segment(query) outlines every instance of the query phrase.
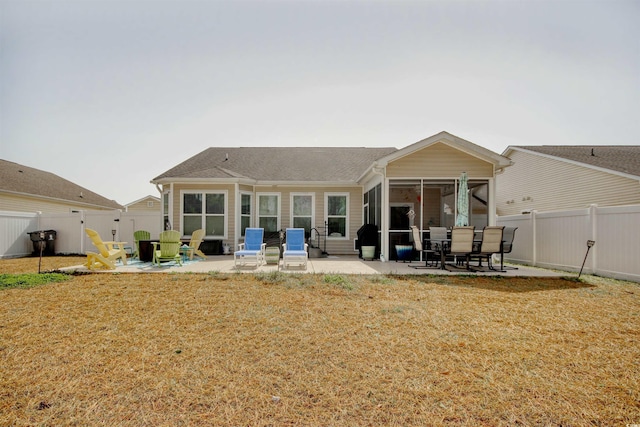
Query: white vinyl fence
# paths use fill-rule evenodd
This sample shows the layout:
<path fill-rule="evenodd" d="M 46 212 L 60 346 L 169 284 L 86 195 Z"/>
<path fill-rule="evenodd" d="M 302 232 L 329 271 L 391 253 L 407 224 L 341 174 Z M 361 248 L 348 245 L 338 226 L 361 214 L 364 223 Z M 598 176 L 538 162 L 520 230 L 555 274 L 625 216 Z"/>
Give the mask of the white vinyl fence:
<path fill-rule="evenodd" d="M 138 230 L 146 230 L 150 232 L 152 238 L 158 238 L 162 228 L 162 218 L 160 213 L 152 212 L 90 211 L 77 211 L 72 213 L 47 214 L 10 212 L 0 212 L 0 258 L 11 258 L 31 255 L 34 249 L 28 233 L 43 230 L 56 230 L 55 250 L 56 254 L 84 254 L 93 247 L 90 240 L 84 231 L 85 227 L 96 230 L 105 241 L 127 241 L 129 245 L 133 246 L 133 231 Z"/>
<path fill-rule="evenodd" d="M 497 224 L 517 228 L 512 253 L 505 255 L 505 259 L 512 262 L 567 271 L 579 271 L 584 261 L 584 273 L 640 282 L 640 205 L 613 207 L 600 207 L 593 205 L 586 209 L 546 212 L 533 212 L 528 214 L 498 217 Z M 587 240 L 595 240 L 595 245 L 587 252 Z"/>

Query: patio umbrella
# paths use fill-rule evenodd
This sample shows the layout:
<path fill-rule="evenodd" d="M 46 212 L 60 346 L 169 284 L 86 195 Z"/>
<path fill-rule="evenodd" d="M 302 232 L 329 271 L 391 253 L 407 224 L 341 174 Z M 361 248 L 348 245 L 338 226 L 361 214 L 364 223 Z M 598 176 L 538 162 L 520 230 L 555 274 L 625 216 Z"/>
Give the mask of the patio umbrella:
<path fill-rule="evenodd" d="M 466 171 L 461 173 L 458 191 L 457 205 L 457 209 L 456 226 L 465 226 L 469 225 L 469 215 L 468 213 L 469 209 L 468 186 L 468 180 Z"/>

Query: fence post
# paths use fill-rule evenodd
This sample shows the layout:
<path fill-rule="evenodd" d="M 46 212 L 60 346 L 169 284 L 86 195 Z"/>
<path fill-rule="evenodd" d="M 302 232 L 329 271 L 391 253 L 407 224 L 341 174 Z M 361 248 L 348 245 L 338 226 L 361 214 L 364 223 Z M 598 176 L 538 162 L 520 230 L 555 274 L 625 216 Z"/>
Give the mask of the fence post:
<path fill-rule="evenodd" d="M 591 234 L 590 240 L 597 241 L 597 226 L 598 204 L 591 204 L 589 210 L 589 218 L 591 227 L 590 236 Z M 597 260 L 598 246 L 594 245 L 592 249 L 591 266 L 591 274 L 597 274 Z"/>
<path fill-rule="evenodd" d="M 81 210 L 79 211 L 80 215 L 80 249 L 82 254 L 85 254 L 85 249 L 86 251 L 85 244 L 85 223 L 86 219 L 85 214 L 85 210 Z"/>
<path fill-rule="evenodd" d="M 537 265 L 537 222 L 536 218 L 537 210 L 532 210 L 530 213 L 531 229 L 532 239 L 531 237 L 532 243 L 532 265 L 535 266 Z"/>

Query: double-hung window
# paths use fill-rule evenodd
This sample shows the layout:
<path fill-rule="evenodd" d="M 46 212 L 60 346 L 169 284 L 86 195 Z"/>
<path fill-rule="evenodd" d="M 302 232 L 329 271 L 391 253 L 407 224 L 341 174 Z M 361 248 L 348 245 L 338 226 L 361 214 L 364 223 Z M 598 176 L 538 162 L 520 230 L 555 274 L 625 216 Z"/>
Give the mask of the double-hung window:
<path fill-rule="evenodd" d="M 325 193 L 325 200 L 326 218 L 328 226 L 327 234 L 329 238 L 343 238 L 348 237 L 348 215 L 349 197 L 348 193 Z"/>
<path fill-rule="evenodd" d="M 301 228 L 305 229 L 305 234 L 310 236 L 310 231 L 313 226 L 314 216 L 314 194 L 309 194 L 293 193 L 291 196 L 291 216 L 292 220 L 291 223 L 294 228 Z"/>
<path fill-rule="evenodd" d="M 261 194 L 258 194 L 258 226 L 264 229 L 264 233 L 275 232 L 279 231 L 280 225 L 280 195 L 275 193 L 265 193 Z"/>
<path fill-rule="evenodd" d="M 182 194 L 182 228 L 183 235 L 189 235 L 198 229 L 205 229 L 205 235 L 222 238 L 226 238 L 227 220 L 226 216 L 227 210 L 227 196 L 226 192 L 198 192 L 184 191 Z"/>

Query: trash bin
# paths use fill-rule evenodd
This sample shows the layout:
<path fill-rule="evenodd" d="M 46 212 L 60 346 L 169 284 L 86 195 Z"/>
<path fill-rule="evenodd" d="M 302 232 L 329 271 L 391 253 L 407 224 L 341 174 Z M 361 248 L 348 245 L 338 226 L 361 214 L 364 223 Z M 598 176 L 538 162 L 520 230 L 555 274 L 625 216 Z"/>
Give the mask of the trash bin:
<path fill-rule="evenodd" d="M 30 239 L 33 243 L 33 249 L 34 247 L 33 255 L 40 255 L 41 249 L 43 255 L 55 255 L 55 242 L 57 235 L 56 230 L 39 230 L 37 231 L 29 232 Z"/>

